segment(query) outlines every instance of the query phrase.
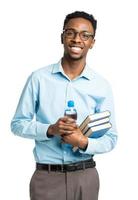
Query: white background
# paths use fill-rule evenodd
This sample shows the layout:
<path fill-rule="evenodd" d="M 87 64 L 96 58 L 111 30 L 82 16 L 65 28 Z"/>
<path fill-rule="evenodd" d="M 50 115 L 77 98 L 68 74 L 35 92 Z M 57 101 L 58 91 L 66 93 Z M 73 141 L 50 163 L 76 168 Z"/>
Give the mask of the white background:
<path fill-rule="evenodd" d="M 119 137 L 117 147 L 111 152 L 106 154 L 95 156 L 100 177 L 101 187 L 100 189 L 99 200 L 134 200 L 138 199 L 137 186 L 138 175 L 137 150 L 138 143 L 137 120 L 138 97 L 137 92 L 137 71 L 138 63 L 137 59 L 138 37 L 138 15 L 136 1 L 122 0 L 80 0 L 58 1 L 50 0 L 49 2 L 45 0 L 5 0 L 0 2 L 0 94 L 0 103 L 1 107 L 0 112 L 0 195 L 2 200 L 29 200 L 29 182 L 35 166 L 32 150 L 34 146 L 34 141 L 25 139 L 13 135 L 10 130 L 10 123 L 14 113 L 23 87 L 29 74 L 36 69 L 59 60 L 63 52 L 63 48 L 60 42 L 60 35 L 65 15 L 76 10 L 83 10 L 93 14 L 98 21 L 98 26 L 95 46 L 90 52 L 88 56 L 88 62 L 91 67 L 105 77 L 110 83 L 113 89 L 116 115 L 116 120 Z"/>

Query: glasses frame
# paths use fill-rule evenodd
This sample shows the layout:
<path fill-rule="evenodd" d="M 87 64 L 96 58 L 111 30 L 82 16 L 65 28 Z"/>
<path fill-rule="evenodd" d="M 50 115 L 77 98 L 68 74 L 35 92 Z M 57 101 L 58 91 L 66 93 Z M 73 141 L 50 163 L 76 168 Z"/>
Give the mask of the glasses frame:
<path fill-rule="evenodd" d="M 91 33 L 86 31 L 81 31 L 79 32 L 73 29 L 69 28 L 70 29 L 64 29 L 63 31 L 63 35 L 65 35 L 65 37 L 69 39 L 73 39 L 76 38 L 76 35 L 79 34 L 79 36 L 82 41 L 86 41 L 90 39 L 88 38 L 92 37 L 93 40 L 94 38 L 94 34 Z M 68 30 L 72 31 L 74 35 L 72 36 L 68 36 L 66 35 L 66 31 L 68 31 Z M 82 38 L 81 34 L 83 33 L 88 33 L 86 35 L 89 37 L 86 39 Z"/>

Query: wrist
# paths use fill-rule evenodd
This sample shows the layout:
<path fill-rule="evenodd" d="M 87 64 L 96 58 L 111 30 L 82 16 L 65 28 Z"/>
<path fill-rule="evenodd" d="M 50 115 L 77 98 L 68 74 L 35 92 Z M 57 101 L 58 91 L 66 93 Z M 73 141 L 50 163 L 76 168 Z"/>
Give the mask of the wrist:
<path fill-rule="evenodd" d="M 47 131 L 47 137 L 53 137 L 54 136 L 53 131 L 53 125 L 50 125 Z"/>
<path fill-rule="evenodd" d="M 88 143 L 88 138 L 86 136 L 82 135 L 81 135 L 78 141 L 78 147 L 83 150 L 86 150 Z"/>

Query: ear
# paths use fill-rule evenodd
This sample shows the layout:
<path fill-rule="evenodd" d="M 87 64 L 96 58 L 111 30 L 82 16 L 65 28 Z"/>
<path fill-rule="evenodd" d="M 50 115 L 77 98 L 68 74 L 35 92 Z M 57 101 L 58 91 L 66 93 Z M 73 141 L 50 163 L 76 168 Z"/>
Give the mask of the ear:
<path fill-rule="evenodd" d="M 61 35 L 61 42 L 63 45 L 63 32 Z"/>
<path fill-rule="evenodd" d="M 95 39 L 93 39 L 91 45 L 90 44 L 90 49 L 92 49 L 94 45 L 95 41 Z"/>

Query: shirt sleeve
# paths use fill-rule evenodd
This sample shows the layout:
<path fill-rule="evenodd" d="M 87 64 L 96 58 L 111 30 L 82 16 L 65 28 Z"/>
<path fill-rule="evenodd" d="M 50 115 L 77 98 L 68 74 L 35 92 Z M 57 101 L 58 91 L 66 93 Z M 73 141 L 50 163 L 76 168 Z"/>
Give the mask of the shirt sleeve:
<path fill-rule="evenodd" d="M 30 77 L 28 79 L 22 92 L 16 111 L 11 123 L 11 131 L 16 135 L 23 137 L 40 141 L 46 140 L 50 140 L 51 139 L 47 137 L 47 131 L 50 124 L 47 124 L 34 120 L 36 112 L 37 112 L 39 104 L 39 97 L 38 99 L 39 91 L 39 83 L 38 79 L 34 77 L 33 72 Z"/>
<path fill-rule="evenodd" d="M 80 150 L 81 153 L 85 154 L 89 154 L 91 155 L 105 153 L 110 151 L 115 147 L 117 140 L 117 133 L 115 121 L 114 104 L 113 100 L 113 96 L 111 88 L 109 84 L 108 84 L 105 91 L 105 96 L 99 107 L 99 111 L 97 112 L 103 112 L 101 111 L 109 110 L 111 114 L 110 119 L 110 123 L 111 121 L 112 126 L 102 137 L 96 138 L 89 137 L 88 140 L 88 145 L 86 150 L 84 151 Z"/>

